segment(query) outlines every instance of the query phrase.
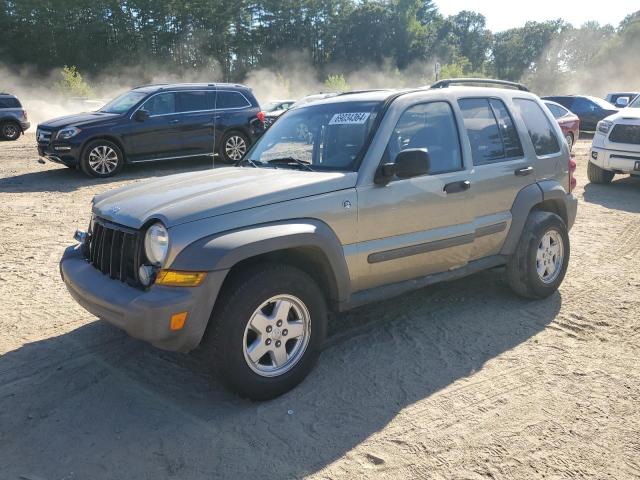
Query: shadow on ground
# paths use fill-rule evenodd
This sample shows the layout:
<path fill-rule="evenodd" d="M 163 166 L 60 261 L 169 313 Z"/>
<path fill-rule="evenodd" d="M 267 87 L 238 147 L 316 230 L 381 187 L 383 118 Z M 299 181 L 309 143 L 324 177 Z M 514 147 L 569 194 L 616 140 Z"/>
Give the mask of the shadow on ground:
<path fill-rule="evenodd" d="M 113 184 L 120 187 L 122 182 L 153 177 L 160 177 L 173 174 L 208 170 L 212 168 L 212 161 L 209 156 L 195 159 L 186 159 L 156 162 L 136 165 L 126 165 L 122 172 L 114 177 L 102 179 L 90 178 L 79 170 L 54 164 L 44 164 L 38 171 L 26 173 L 10 177 L 0 178 L 0 191 L 17 193 L 30 192 L 71 192 L 82 188 Z M 229 166 L 216 161 L 216 166 Z"/>
<path fill-rule="evenodd" d="M 610 209 L 620 210 L 632 213 L 640 213 L 640 177 L 626 176 L 616 176 L 614 180 L 611 184 L 605 185 L 590 183 L 585 186 L 584 193 L 584 201 L 597 204 Z"/>
<path fill-rule="evenodd" d="M 316 370 L 295 390 L 271 402 L 255 403 L 242 400 L 227 392 L 193 356 L 163 352 L 132 339 L 102 322 L 94 322 L 63 335 L 25 345 L 0 357 L 0 459 L 4 479 L 23 478 L 184 478 L 292 478 L 315 472 L 338 459 L 386 425 L 405 408 L 482 369 L 484 363 L 530 339 L 552 321 L 562 305 L 559 292 L 544 301 L 524 301 L 514 296 L 504 285 L 500 269 L 455 282 L 438 285 L 342 315 L 331 321 L 328 343 Z"/>

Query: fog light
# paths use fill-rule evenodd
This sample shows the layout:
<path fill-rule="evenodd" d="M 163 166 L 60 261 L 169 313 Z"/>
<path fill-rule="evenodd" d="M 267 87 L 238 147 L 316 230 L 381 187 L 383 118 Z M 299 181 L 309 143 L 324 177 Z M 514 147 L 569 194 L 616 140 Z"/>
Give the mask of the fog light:
<path fill-rule="evenodd" d="M 592 159 L 597 160 L 598 156 L 598 152 L 596 151 L 592 151 L 591 154 Z"/>
<path fill-rule="evenodd" d="M 154 277 L 154 267 L 147 265 L 141 265 L 138 273 L 141 284 L 146 287 L 150 285 L 153 281 Z"/>
<path fill-rule="evenodd" d="M 170 328 L 172 331 L 179 330 L 183 328 L 187 318 L 187 312 L 181 312 L 172 315 L 170 321 Z"/>

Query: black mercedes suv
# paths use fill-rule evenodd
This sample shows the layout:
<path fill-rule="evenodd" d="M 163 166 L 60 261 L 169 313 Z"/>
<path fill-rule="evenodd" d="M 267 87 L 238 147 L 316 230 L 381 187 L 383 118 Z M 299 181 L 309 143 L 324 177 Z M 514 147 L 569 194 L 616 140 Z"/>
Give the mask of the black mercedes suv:
<path fill-rule="evenodd" d="M 251 90 L 241 84 L 172 84 L 140 86 L 116 98 L 97 111 L 61 117 L 39 124 L 37 130 L 38 153 L 41 157 L 74 168 L 79 168 L 88 175 L 96 177 L 108 177 L 117 174 L 125 164 L 213 155 L 216 151 L 222 161 L 231 162 L 241 159 L 253 142 L 264 131 L 263 114 Z"/>

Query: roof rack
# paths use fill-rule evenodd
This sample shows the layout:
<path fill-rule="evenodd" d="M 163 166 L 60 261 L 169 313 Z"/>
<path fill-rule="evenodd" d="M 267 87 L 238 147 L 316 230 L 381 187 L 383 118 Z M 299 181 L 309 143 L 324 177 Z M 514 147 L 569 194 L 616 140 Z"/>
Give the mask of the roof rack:
<path fill-rule="evenodd" d="M 450 78 L 452 79 L 447 79 L 436 82 L 429 87 L 433 89 L 438 88 L 446 88 L 453 84 L 484 84 L 508 86 L 523 91 L 530 91 L 527 87 L 519 83 L 504 80 L 480 78 Z"/>

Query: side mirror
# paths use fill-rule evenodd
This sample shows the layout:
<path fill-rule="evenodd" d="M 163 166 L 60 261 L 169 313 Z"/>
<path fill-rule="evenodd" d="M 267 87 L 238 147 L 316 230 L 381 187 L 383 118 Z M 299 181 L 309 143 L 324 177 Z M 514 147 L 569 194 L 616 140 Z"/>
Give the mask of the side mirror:
<path fill-rule="evenodd" d="M 431 160 L 427 149 L 423 148 L 418 148 L 414 149 L 407 149 L 400 152 L 396 155 L 395 163 L 387 163 L 382 165 L 376 174 L 375 183 L 380 184 L 386 184 L 395 176 L 401 179 L 412 178 L 412 177 L 425 175 L 429 173 Z"/>
<path fill-rule="evenodd" d="M 138 109 L 134 114 L 133 119 L 139 122 L 143 122 L 147 120 L 149 117 L 149 112 L 143 109 Z"/>
<path fill-rule="evenodd" d="M 622 108 L 626 107 L 629 103 L 629 99 L 626 97 L 619 97 L 616 101 L 615 105 L 620 108 Z"/>

